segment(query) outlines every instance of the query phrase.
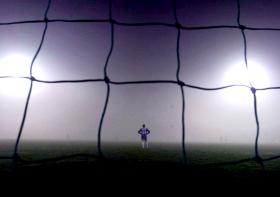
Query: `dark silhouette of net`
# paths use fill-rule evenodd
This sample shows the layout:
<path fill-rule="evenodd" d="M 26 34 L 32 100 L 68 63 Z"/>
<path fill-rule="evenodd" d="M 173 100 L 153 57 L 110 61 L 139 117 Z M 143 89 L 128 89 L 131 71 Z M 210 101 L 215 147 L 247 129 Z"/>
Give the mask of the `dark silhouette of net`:
<path fill-rule="evenodd" d="M 103 123 L 110 97 L 110 89 L 111 85 L 126 85 L 149 84 L 176 84 L 180 88 L 182 101 L 182 120 L 182 134 L 181 139 L 182 159 L 185 164 L 188 164 L 187 159 L 185 143 L 185 105 L 186 105 L 184 89 L 185 87 L 207 91 L 217 91 L 228 88 L 237 87 L 245 87 L 252 92 L 254 104 L 254 113 L 256 125 L 255 147 L 254 145 L 255 152 L 254 156 L 250 158 L 234 161 L 205 164 L 209 166 L 230 165 L 253 161 L 257 162 L 262 168 L 264 171 L 264 162 L 274 160 L 280 158 L 280 155 L 267 158 L 262 158 L 259 154 L 258 146 L 259 142 L 260 123 L 258 117 L 257 97 L 256 92 L 259 91 L 265 91 L 275 89 L 280 89 L 280 87 L 255 88 L 250 82 L 250 85 L 243 85 L 235 84 L 211 88 L 202 87 L 184 83 L 180 78 L 180 71 L 181 67 L 180 56 L 180 45 L 181 31 L 188 30 L 196 31 L 197 30 L 220 29 L 239 29 L 241 34 L 242 34 L 244 47 L 244 59 L 247 70 L 249 66 L 247 60 L 247 50 L 246 31 L 280 31 L 280 28 L 268 28 L 250 27 L 242 25 L 240 21 L 240 2 L 237 0 L 237 25 L 202 26 L 191 27 L 183 26 L 178 19 L 177 15 L 176 0 L 175 0 L 173 5 L 174 23 L 153 22 L 135 23 L 122 22 L 115 20 L 112 16 L 112 0 L 109 1 L 109 15 L 107 19 L 79 19 L 75 20 L 61 19 L 48 19 L 48 13 L 51 4 L 51 0 L 49 0 L 44 15 L 44 19 L 40 20 L 19 21 L 11 22 L 4 22 L 0 23 L 0 26 L 23 24 L 41 23 L 45 24 L 40 43 L 30 65 L 30 77 L 16 77 L 19 78 L 23 78 L 30 81 L 30 86 L 24 109 L 24 111 L 18 134 L 14 148 L 14 153 L 10 156 L 0 156 L 0 159 L 10 159 L 15 162 L 38 163 L 48 162 L 71 158 L 77 156 L 81 156 L 97 158 L 105 158 L 102 149 L 102 129 Z M 88 154 L 80 154 L 57 157 L 34 161 L 29 161 L 22 159 L 18 153 L 18 149 L 26 118 L 28 114 L 28 108 L 34 83 L 87 83 L 90 82 L 103 82 L 106 84 L 107 90 L 105 102 L 98 129 L 97 143 L 98 155 Z M 45 35 L 46 35 L 49 23 L 82 23 L 109 23 L 111 28 L 110 35 L 111 43 L 105 63 L 104 68 L 104 78 L 73 80 L 54 80 L 56 81 L 41 80 L 33 76 L 33 65 L 44 43 Z M 108 63 L 113 52 L 114 48 L 114 28 L 116 25 L 121 26 L 128 26 L 132 27 L 139 26 L 147 27 L 152 26 L 163 26 L 167 28 L 176 28 L 177 30 L 176 48 L 177 60 L 177 65 L 176 80 L 153 80 L 131 81 L 127 81 L 119 82 L 111 80 L 107 73 Z M 9 78 L 15 78 L 12 76 L 0 76 L 0 79 Z"/>

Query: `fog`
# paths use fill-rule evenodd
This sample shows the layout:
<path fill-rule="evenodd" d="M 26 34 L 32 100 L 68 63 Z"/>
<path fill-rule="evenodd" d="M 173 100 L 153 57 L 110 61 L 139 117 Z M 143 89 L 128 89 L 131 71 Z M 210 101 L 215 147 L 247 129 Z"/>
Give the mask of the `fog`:
<path fill-rule="evenodd" d="M 34 139 L 57 140 L 79 140 L 96 141 L 98 128 L 106 97 L 106 83 L 99 82 L 49 84 L 35 82 L 22 135 L 23 140 Z M 102 128 L 102 141 L 132 142 L 141 140 L 137 132 L 144 123 L 151 131 L 149 141 L 166 142 L 181 142 L 182 130 L 182 100 L 179 85 L 166 84 L 150 84 L 110 85 L 111 89 L 108 106 Z M 36 79 L 51 81 L 57 80 L 104 79 L 103 69 L 110 47 L 110 24 L 89 22 L 73 23 L 53 22 L 48 24 L 46 35 L 42 48 L 34 63 L 33 74 Z M 253 144 L 256 136 L 256 126 L 254 114 L 253 96 L 249 88 L 237 87 L 214 91 L 206 91 L 184 87 L 186 103 L 185 119 L 186 131 L 186 142 L 223 143 L 244 143 Z M 177 61 L 176 52 L 177 29 L 173 27 L 157 26 L 123 26 L 114 24 L 114 46 L 108 65 L 108 75 L 111 80 L 117 82 L 145 80 L 176 80 Z M 244 44 L 240 29 L 220 29 L 181 30 L 180 47 L 180 58 L 181 62 L 180 79 L 187 84 L 209 88 L 213 88 L 241 82 L 227 80 L 224 76 L 231 68 L 244 60 Z M 237 5 L 235 0 L 220 1 L 214 0 L 178 1 L 178 20 L 183 26 L 237 25 Z M 30 82 L 25 79 L 20 79 L 19 86 L 12 86 L 8 79 L 0 78 L 0 139 L 16 139 L 19 130 Z M 267 31 L 246 31 L 248 61 L 255 62 L 263 67 L 269 79 L 269 83 L 262 86 L 280 86 L 279 73 L 279 32 Z M 162 22 L 175 24 L 172 1 L 166 0 L 143 1 L 137 0 L 114 0 L 112 6 L 112 17 L 119 22 Z M 44 23 L 5 25 L 0 26 L 0 59 L 15 54 L 22 54 L 31 61 L 39 45 L 44 27 Z M 53 0 L 48 13 L 48 19 L 109 19 L 108 2 L 103 0 Z M 260 126 L 260 143 L 280 143 L 280 137 L 278 116 L 280 109 L 278 90 L 257 91 Z M 246 0 L 241 2 L 241 24 L 252 27 L 280 27 L 279 19 L 280 15 L 277 9 L 280 5 L 278 1 Z M 0 23 L 27 20 L 43 20 L 47 1 L 43 0 L 0 0 Z M 3 86 L 10 88 L 20 88 L 21 95 L 8 94 L 3 90 Z M 0 70 L 1 77 L 7 75 L 5 67 L 10 65 L 1 65 Z M 24 66 L 25 71 L 22 75 L 28 75 L 30 65 L 19 65 Z"/>

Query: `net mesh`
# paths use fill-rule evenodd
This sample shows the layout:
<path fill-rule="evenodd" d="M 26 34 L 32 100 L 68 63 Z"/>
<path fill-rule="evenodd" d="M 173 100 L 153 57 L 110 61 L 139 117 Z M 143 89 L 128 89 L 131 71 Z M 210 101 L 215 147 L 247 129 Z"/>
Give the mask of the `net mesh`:
<path fill-rule="evenodd" d="M 251 27 L 243 25 L 240 20 L 240 1 L 237 0 L 237 25 L 200 26 L 183 26 L 180 22 L 177 15 L 177 5 L 176 0 L 173 1 L 173 7 L 174 23 L 154 22 L 147 22 L 135 23 L 121 22 L 114 19 L 112 15 L 112 0 L 109 1 L 109 16 L 105 19 L 79 19 L 75 20 L 61 19 L 48 19 L 48 13 L 50 9 L 51 0 L 49 0 L 44 15 L 44 19 L 40 20 L 19 21 L 11 22 L 4 22 L 0 23 L 0 26 L 16 25 L 21 24 L 28 24 L 39 23 L 44 24 L 44 29 L 42 34 L 40 43 L 30 65 L 29 77 L 19 77 L 30 81 L 29 89 L 24 108 L 23 114 L 15 144 L 13 154 L 10 156 L 0 156 L 0 159 L 10 159 L 15 162 L 31 162 L 22 159 L 18 153 L 18 149 L 28 112 L 29 105 L 34 83 L 53 83 L 51 84 L 65 83 L 69 84 L 74 83 L 87 83 L 104 82 L 107 88 L 105 101 L 98 128 L 97 141 L 97 145 L 98 155 L 84 154 L 78 154 L 81 156 L 100 158 L 105 158 L 102 149 L 102 128 L 107 108 L 110 98 L 111 85 L 126 85 L 149 84 L 175 84 L 180 88 L 182 105 L 181 112 L 181 117 L 182 131 L 181 138 L 182 160 L 186 164 L 188 164 L 188 158 L 186 152 L 186 145 L 185 140 L 186 136 L 185 121 L 185 110 L 186 102 L 184 88 L 191 88 L 206 91 L 218 91 L 224 89 L 235 87 L 246 87 L 252 94 L 254 105 L 254 113 L 256 128 L 256 132 L 254 146 L 255 151 L 253 157 L 245 159 L 225 162 L 206 164 L 204 165 L 213 165 L 217 166 L 221 165 L 236 164 L 253 161 L 258 163 L 264 171 L 264 162 L 274 160 L 280 158 L 280 155 L 266 158 L 262 158 L 259 153 L 259 142 L 260 124 L 258 116 L 258 98 L 256 93 L 259 91 L 265 91 L 277 89 L 280 89 L 280 87 L 255 88 L 250 82 L 249 85 L 243 85 L 235 84 L 211 88 L 202 87 L 186 83 L 180 79 L 181 64 L 180 57 L 180 49 L 181 31 L 193 30 L 226 29 L 239 29 L 243 38 L 244 54 L 244 58 L 246 69 L 250 66 L 247 60 L 247 50 L 246 31 L 280 31 L 280 28 L 273 28 Z M 110 46 L 105 63 L 103 72 L 104 74 L 104 78 L 69 80 L 40 80 L 33 75 L 33 65 L 44 43 L 45 37 L 47 33 L 49 23 L 82 23 L 103 23 L 110 24 Z M 109 61 L 114 49 L 114 29 L 115 25 L 132 27 L 139 26 L 145 27 L 154 26 L 162 26 L 168 28 L 175 28 L 177 31 L 176 47 L 177 65 L 176 80 L 153 80 L 131 81 L 124 81 L 122 82 L 112 81 L 107 71 Z M 38 161 L 33 161 L 30 163 L 55 161 L 57 160 L 70 158 L 77 155 L 69 155 L 60 157 L 47 159 Z M 12 76 L 0 76 L 0 79 L 11 78 L 15 78 Z"/>

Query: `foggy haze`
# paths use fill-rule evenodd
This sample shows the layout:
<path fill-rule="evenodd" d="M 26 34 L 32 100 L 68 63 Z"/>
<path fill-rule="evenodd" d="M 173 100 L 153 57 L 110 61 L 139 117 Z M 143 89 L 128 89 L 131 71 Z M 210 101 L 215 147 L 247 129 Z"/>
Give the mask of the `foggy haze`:
<path fill-rule="evenodd" d="M 99 123 L 106 96 L 106 83 L 100 82 L 57 84 L 45 84 L 35 81 L 23 133 L 21 139 L 82 140 L 96 141 Z M 116 85 L 112 84 L 108 107 L 106 112 L 102 130 L 102 141 L 140 141 L 137 132 L 144 122 L 151 131 L 149 141 L 168 142 L 181 142 L 182 128 L 181 118 L 182 102 L 180 87 L 175 84 L 148 84 Z M 67 23 L 56 22 L 49 23 L 44 43 L 34 65 L 33 73 L 36 78 L 42 80 L 59 80 L 104 79 L 103 70 L 110 46 L 110 23 Z M 254 143 L 256 131 L 252 94 L 248 88 L 236 88 L 240 93 L 235 95 L 229 94 L 228 89 L 213 91 L 204 91 L 185 87 L 186 109 L 185 117 L 186 131 L 186 142 L 229 143 Z M 136 27 L 114 25 L 114 47 L 108 65 L 108 74 L 111 80 L 116 82 L 146 80 L 176 80 L 177 61 L 176 52 L 177 29 L 173 27 L 154 26 Z M 188 84 L 209 88 L 229 85 L 233 82 L 223 78 L 229 69 L 244 60 L 244 47 L 242 35 L 239 29 L 205 29 L 203 30 L 181 30 L 180 51 L 181 64 L 180 79 Z M 237 25 L 237 6 L 235 0 L 193 0 L 178 2 L 178 19 L 183 26 Z M 278 32 L 246 30 L 248 60 L 255 62 L 262 66 L 269 76 L 269 86 L 280 86 L 279 56 L 280 36 Z M 145 1 L 137 0 L 114 0 L 112 13 L 115 20 L 123 22 L 162 22 L 175 24 L 172 1 L 166 0 Z M 38 47 L 45 24 L 35 24 L 5 25 L 0 27 L 0 60 L 11 54 L 22 54 L 31 61 Z M 104 0 L 53 0 L 48 15 L 48 19 L 108 19 L 108 2 Z M 260 143 L 280 143 L 279 103 L 280 95 L 278 90 L 257 91 L 260 126 Z M 21 120 L 30 82 L 21 78 L 27 93 L 20 96 L 7 95 L 0 90 L 0 139 L 16 139 Z M 252 27 L 280 27 L 279 1 L 245 0 L 241 2 L 241 24 Z M 0 23 L 25 20 L 40 20 L 44 18 L 44 11 L 48 1 L 41 0 L 0 0 Z M 0 79 L 0 85 L 8 79 Z M 24 74 L 28 74 L 29 70 L 28 65 Z M 6 75 L 2 70 L 1 75 Z"/>

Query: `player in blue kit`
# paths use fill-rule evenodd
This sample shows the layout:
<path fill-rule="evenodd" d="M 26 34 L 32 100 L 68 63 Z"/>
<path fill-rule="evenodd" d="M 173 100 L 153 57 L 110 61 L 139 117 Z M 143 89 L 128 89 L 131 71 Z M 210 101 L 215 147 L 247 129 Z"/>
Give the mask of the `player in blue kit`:
<path fill-rule="evenodd" d="M 142 127 L 138 132 L 141 136 L 142 146 L 143 150 L 145 147 L 145 145 L 147 149 L 148 148 L 148 144 L 147 135 L 150 134 L 150 130 L 145 127 L 145 124 L 143 124 Z"/>

